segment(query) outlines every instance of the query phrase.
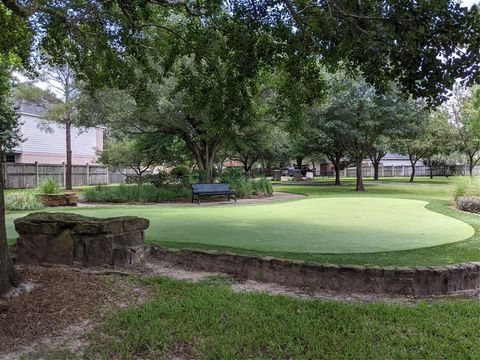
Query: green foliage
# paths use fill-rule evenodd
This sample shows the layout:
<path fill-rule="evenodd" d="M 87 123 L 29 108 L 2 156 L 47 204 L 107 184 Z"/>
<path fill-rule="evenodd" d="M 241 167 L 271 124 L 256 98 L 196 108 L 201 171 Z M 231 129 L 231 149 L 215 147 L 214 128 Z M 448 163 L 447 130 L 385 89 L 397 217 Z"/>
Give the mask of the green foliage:
<path fill-rule="evenodd" d="M 227 167 L 224 171 L 219 177 L 219 181 L 224 183 L 228 183 L 232 189 L 232 190 L 236 192 L 238 198 L 247 198 L 251 197 L 253 189 L 252 182 L 250 179 L 245 176 L 243 169 L 236 167 Z"/>
<path fill-rule="evenodd" d="M 191 173 L 190 177 L 190 181 L 193 183 L 203 183 L 208 182 L 208 172 L 210 172 L 206 169 L 201 169 L 195 168 Z M 210 180 L 214 181 L 219 177 L 218 172 L 216 168 L 214 168 L 213 170 L 212 168 L 211 176 Z"/>
<path fill-rule="evenodd" d="M 188 184 L 190 180 L 190 170 L 188 167 L 184 166 L 177 166 L 173 168 L 172 168 L 169 173 L 172 178 L 177 180 L 179 182 Z"/>
<path fill-rule="evenodd" d="M 58 183 L 54 178 L 50 177 L 48 177 L 39 185 L 37 189 L 38 193 L 47 194 L 56 194 L 61 192 L 61 189 Z"/>
<path fill-rule="evenodd" d="M 44 208 L 44 205 L 38 201 L 35 194 L 31 192 L 15 192 L 5 196 L 5 209 L 12 211 L 27 211 L 38 210 Z"/>
<path fill-rule="evenodd" d="M 251 179 L 245 177 L 241 177 L 234 180 L 233 179 L 229 181 L 229 183 L 232 189 L 237 193 L 237 197 L 240 198 L 250 198 L 252 195 L 253 188 Z"/>
<path fill-rule="evenodd" d="M 104 165 L 122 172 L 126 169 L 133 170 L 136 176 L 133 181 L 137 180 L 140 184 L 142 181 L 142 177 L 144 173 L 150 170 L 157 165 L 161 164 L 164 155 L 161 149 L 157 146 L 146 141 L 141 137 L 133 139 L 126 139 L 126 138 L 119 140 L 112 139 L 107 142 L 104 147 L 103 150 L 98 153 L 98 161 Z"/>
<path fill-rule="evenodd" d="M 273 193 L 273 189 L 269 180 L 264 178 L 256 179 L 251 179 L 245 176 L 243 169 L 238 167 L 227 167 L 224 171 L 219 178 L 219 182 L 228 183 L 231 187 L 237 194 L 238 198 L 249 198 L 252 194 L 266 196 L 271 196 Z"/>
<path fill-rule="evenodd" d="M 455 178 L 454 189 L 453 196 L 454 194 L 454 199 L 464 196 L 476 197 L 480 197 L 480 177 L 476 176 L 463 176 Z"/>
<path fill-rule="evenodd" d="M 261 179 L 252 180 L 252 186 L 253 192 L 259 195 L 267 196 L 271 196 L 273 193 L 273 188 L 269 179 L 263 178 L 259 178 Z"/>
<path fill-rule="evenodd" d="M 225 183 L 229 183 L 237 181 L 237 180 L 245 177 L 245 175 L 243 169 L 239 167 L 227 167 L 222 173 L 219 177 L 219 182 Z"/>
<path fill-rule="evenodd" d="M 11 95 L 12 90 L 12 86 L 10 78 L 10 72 L 12 68 L 11 64 L 7 61 L 3 59 L 0 54 L 0 154 L 15 147 L 23 140 L 20 133 L 20 125 L 18 121 L 19 115 L 16 113 Z M 0 6 L 0 15 L 1 13 L 1 4 Z"/>
<path fill-rule="evenodd" d="M 85 192 L 85 201 L 90 202 L 121 203 L 136 202 L 144 203 L 153 202 L 160 202 L 182 200 L 190 199 L 191 195 L 191 189 L 183 184 L 169 185 L 164 185 L 160 187 L 148 184 L 142 185 L 130 185 L 108 186 L 100 186 L 93 188 L 88 188 Z"/>

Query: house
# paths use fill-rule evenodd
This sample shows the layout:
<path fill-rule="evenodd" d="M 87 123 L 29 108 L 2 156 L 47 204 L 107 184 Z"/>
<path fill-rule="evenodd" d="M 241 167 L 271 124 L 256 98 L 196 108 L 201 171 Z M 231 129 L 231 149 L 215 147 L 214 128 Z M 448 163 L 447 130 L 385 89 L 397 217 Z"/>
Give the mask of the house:
<path fill-rule="evenodd" d="M 388 167 L 395 166 L 411 166 L 411 163 L 409 159 L 408 155 L 403 155 L 392 153 L 387 153 L 382 159 L 380 162 L 380 166 Z M 367 158 L 364 162 L 365 167 L 366 166 L 370 166 L 371 165 L 371 161 Z M 418 166 L 423 165 L 423 162 L 419 161 L 417 165 Z"/>
<path fill-rule="evenodd" d="M 19 107 L 19 113 L 20 133 L 25 141 L 5 155 L 4 162 L 26 163 L 59 164 L 66 162 L 66 151 L 65 128 L 63 125 L 47 120 L 43 117 L 47 110 L 46 105 L 23 101 L 17 104 Z M 100 127 L 94 128 L 79 128 L 72 125 L 71 132 L 72 154 L 72 164 L 77 165 L 82 165 L 96 162 L 96 150 L 103 150 L 104 129 Z"/>

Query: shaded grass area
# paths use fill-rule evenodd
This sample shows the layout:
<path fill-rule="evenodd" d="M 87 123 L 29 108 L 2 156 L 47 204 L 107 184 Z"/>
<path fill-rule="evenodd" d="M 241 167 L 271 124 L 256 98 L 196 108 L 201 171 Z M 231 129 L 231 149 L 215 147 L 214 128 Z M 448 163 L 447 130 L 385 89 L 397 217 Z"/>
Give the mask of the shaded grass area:
<path fill-rule="evenodd" d="M 141 305 L 121 310 L 107 317 L 102 328 L 90 336 L 93 342 L 87 354 L 111 358 L 169 358 L 173 355 L 179 358 L 224 359 L 242 359 L 246 358 L 265 359 L 434 359 L 472 359 L 480 357 L 480 343 L 478 339 L 478 329 L 480 325 L 480 302 L 467 300 L 424 302 L 411 306 L 377 303 L 363 304 L 359 303 L 351 304 L 330 301 L 302 300 L 259 293 L 235 293 L 226 286 L 186 283 L 158 277 L 150 277 L 140 281 L 154 290 L 154 298 Z"/>

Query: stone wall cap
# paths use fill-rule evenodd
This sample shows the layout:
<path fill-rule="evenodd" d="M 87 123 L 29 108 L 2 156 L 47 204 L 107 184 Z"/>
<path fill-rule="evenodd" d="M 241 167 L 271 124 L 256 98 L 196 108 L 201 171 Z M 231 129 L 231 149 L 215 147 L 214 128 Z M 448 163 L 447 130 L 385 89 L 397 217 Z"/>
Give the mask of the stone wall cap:
<path fill-rule="evenodd" d="M 87 233 L 98 232 L 103 233 L 105 232 L 120 233 L 124 232 L 124 225 L 128 223 L 129 231 L 140 230 L 144 230 L 148 228 L 150 220 L 134 216 L 102 218 L 89 217 L 75 213 L 53 212 L 34 212 L 36 213 L 31 213 L 24 217 L 20 218 L 14 220 L 15 227 L 18 233 L 23 233 L 24 224 L 54 224 L 60 228 L 72 228 L 74 233 Z M 108 225 L 117 224 L 116 229 Z"/>

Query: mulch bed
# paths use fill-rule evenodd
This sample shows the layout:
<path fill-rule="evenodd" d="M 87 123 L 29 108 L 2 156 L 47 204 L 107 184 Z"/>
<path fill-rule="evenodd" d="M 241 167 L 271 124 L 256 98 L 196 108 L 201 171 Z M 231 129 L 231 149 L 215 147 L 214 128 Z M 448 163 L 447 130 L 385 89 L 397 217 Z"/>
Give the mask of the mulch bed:
<path fill-rule="evenodd" d="M 33 267 L 19 267 L 18 271 L 25 282 L 36 284 L 32 290 L 7 299 L 6 309 L 0 309 L 0 350 L 5 351 L 10 351 L 22 345 L 30 344 L 33 340 L 46 335 L 53 335 L 68 326 L 98 314 L 102 307 L 114 299 L 116 295 L 102 278 L 88 274 L 63 268 Z"/>

